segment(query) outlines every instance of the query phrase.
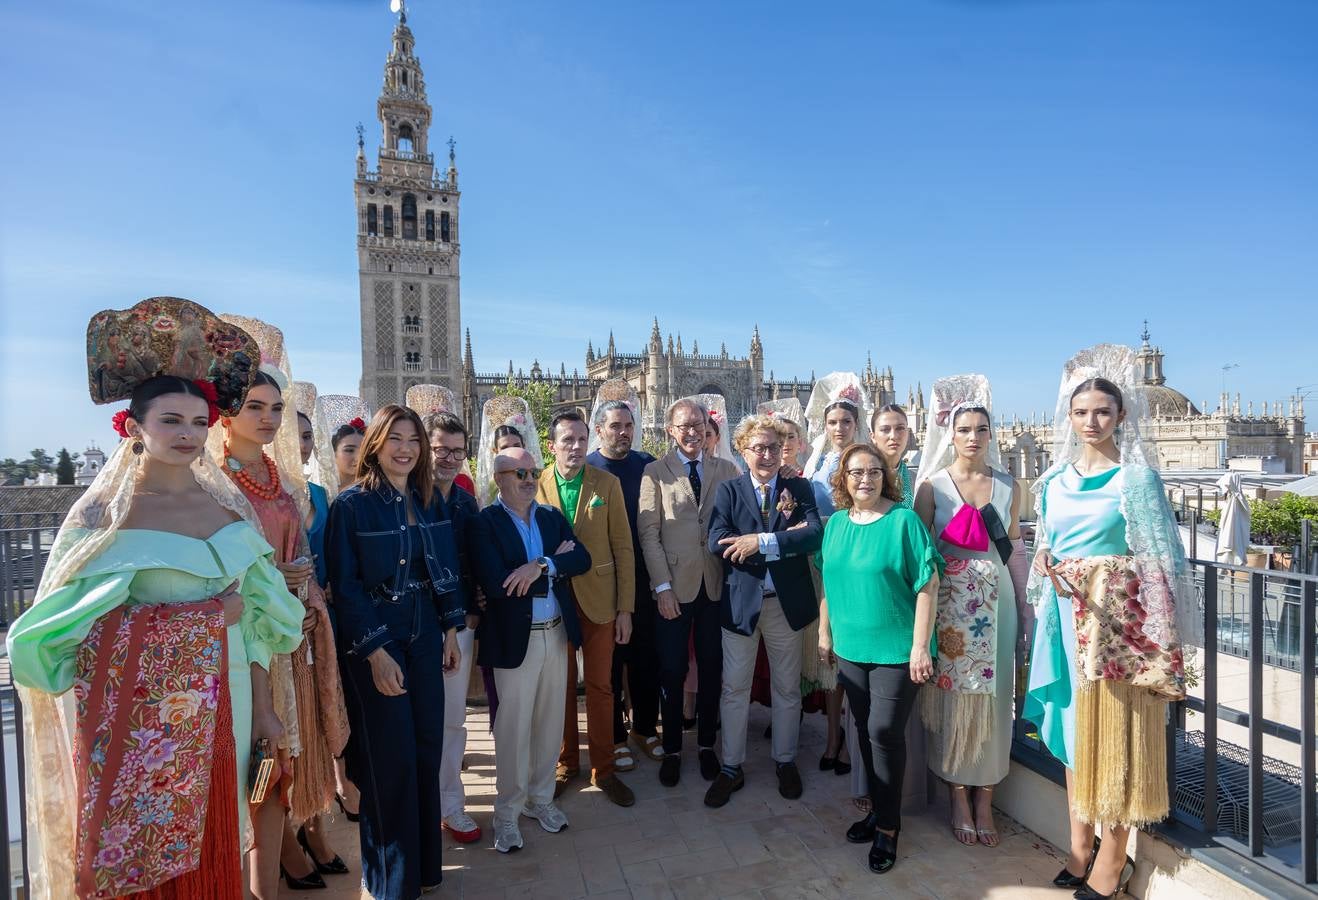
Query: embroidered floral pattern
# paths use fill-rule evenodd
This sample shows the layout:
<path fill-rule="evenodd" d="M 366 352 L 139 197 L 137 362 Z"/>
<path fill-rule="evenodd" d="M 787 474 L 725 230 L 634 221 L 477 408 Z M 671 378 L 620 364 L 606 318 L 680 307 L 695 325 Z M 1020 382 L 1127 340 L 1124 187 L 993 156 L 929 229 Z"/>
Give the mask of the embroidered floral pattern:
<path fill-rule="evenodd" d="M 80 896 L 110 897 L 149 889 L 199 866 L 217 718 L 220 680 L 227 677 L 223 613 L 217 601 L 166 607 L 123 607 L 99 619 L 78 651 L 75 690 L 78 727 L 74 761 L 82 800 L 76 853 Z"/>
<path fill-rule="evenodd" d="M 1163 647 L 1153 640 L 1146 628 L 1149 619 L 1148 602 L 1162 603 L 1170 588 L 1164 575 L 1156 569 L 1146 569 L 1142 579 L 1135 572 L 1132 558 L 1127 556 L 1105 556 L 1083 559 L 1067 559 L 1058 564 L 1057 571 L 1079 592 L 1072 599 L 1077 641 L 1077 669 L 1081 679 L 1126 681 L 1172 699 L 1179 699 L 1185 695 L 1183 654 L 1179 645 Z"/>
<path fill-rule="evenodd" d="M 990 695 L 994 690 L 994 672 L 996 665 L 996 622 L 998 598 L 998 573 L 996 564 L 990 559 L 964 559 L 947 556 L 944 576 L 939 585 L 937 624 L 938 671 L 935 682 L 942 690 Z"/>

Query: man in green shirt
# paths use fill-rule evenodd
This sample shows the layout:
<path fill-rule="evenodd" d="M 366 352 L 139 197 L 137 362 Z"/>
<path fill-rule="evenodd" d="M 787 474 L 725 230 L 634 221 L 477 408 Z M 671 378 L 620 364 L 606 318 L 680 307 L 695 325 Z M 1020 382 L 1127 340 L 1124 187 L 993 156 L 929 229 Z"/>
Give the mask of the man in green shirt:
<path fill-rule="evenodd" d="M 577 539 L 591 555 L 592 570 L 570 580 L 581 626 L 589 752 L 593 783 L 619 806 L 632 806 L 635 795 L 615 774 L 612 675 L 613 647 L 630 641 L 635 600 L 635 562 L 631 531 L 620 481 L 614 475 L 585 463 L 589 431 L 582 416 L 574 411 L 557 415 L 548 428 L 555 463 L 541 473 L 536 498 L 541 503 L 558 508 L 570 522 Z M 557 773 L 556 797 L 580 771 L 580 752 L 576 696 L 576 654 L 568 653 L 568 700 L 565 713 L 564 736 Z"/>

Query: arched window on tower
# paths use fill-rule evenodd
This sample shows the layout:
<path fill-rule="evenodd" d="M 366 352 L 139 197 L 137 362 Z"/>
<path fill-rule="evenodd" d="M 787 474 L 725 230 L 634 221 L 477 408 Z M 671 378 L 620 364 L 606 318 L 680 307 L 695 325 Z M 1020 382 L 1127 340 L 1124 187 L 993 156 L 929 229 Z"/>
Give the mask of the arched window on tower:
<path fill-rule="evenodd" d="M 451 237 L 450 214 L 446 211 L 441 213 L 440 221 L 441 242 L 450 242 Z"/>
<path fill-rule="evenodd" d="M 398 128 L 397 143 L 397 149 L 410 154 L 414 149 L 414 132 L 412 127 L 409 123 L 404 123 Z M 406 83 L 406 75 L 404 72 L 404 86 Z"/>
<path fill-rule="evenodd" d="M 368 204 L 366 212 L 366 233 L 370 236 L 378 236 L 378 217 L 376 204 Z"/>
<path fill-rule="evenodd" d="M 426 210 L 425 215 L 425 240 L 433 242 L 435 239 L 435 219 L 433 210 Z"/>
<path fill-rule="evenodd" d="M 409 193 L 404 195 L 402 203 L 402 235 L 405 240 L 417 240 L 417 209 L 415 196 Z"/>
<path fill-rule="evenodd" d="M 393 210 L 391 205 L 385 205 L 383 212 L 383 226 L 384 236 L 389 237 L 393 237 L 394 233 Z"/>

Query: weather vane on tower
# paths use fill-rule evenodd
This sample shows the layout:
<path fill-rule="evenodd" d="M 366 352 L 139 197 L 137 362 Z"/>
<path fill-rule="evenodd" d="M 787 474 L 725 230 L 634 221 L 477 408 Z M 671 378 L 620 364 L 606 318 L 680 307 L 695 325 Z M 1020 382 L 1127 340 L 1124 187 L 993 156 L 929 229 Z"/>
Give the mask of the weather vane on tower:
<path fill-rule="evenodd" d="M 406 22 L 406 12 L 404 0 L 391 0 L 390 6 L 391 11 L 398 15 L 400 23 L 405 24 Z"/>

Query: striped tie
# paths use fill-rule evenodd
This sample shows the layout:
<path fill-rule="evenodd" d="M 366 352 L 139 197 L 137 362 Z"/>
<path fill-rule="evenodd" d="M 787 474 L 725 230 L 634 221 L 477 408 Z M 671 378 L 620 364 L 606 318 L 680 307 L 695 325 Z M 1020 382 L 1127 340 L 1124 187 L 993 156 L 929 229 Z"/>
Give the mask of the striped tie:
<path fill-rule="evenodd" d="M 762 521 L 765 527 L 769 525 L 771 513 L 770 501 L 771 501 L 770 485 L 767 484 L 762 486 L 762 496 L 761 515 Z"/>

